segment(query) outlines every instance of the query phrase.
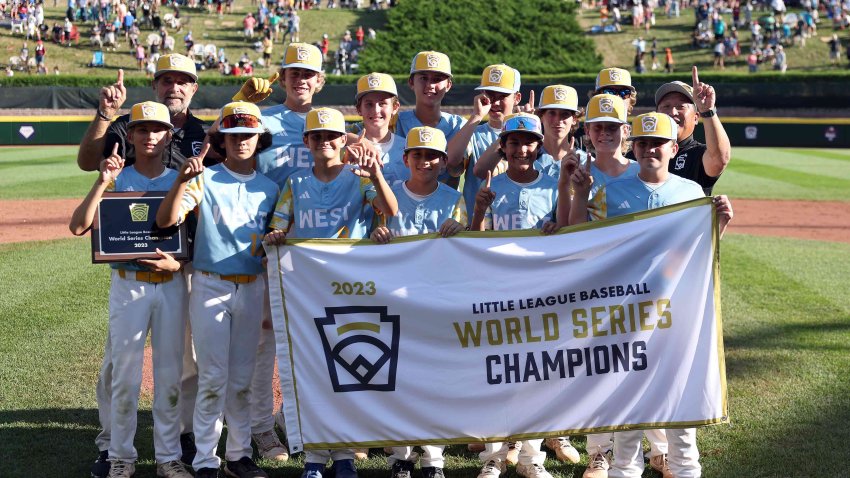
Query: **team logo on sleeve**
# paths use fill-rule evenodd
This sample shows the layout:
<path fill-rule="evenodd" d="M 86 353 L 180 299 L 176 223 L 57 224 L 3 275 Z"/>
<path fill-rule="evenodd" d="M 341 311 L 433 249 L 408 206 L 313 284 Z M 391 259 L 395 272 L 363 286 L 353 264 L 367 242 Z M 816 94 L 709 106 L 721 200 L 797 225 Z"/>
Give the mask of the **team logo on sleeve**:
<path fill-rule="evenodd" d="M 656 132 L 657 124 L 657 118 L 650 116 L 646 116 L 641 119 L 641 125 L 644 133 L 651 133 Z"/>
<path fill-rule="evenodd" d="M 327 111 L 321 110 L 317 112 L 317 118 L 320 124 L 325 124 L 329 123 L 331 119 L 331 114 Z"/>
<path fill-rule="evenodd" d="M 398 315 L 389 315 L 386 306 L 350 306 L 346 307 L 325 307 L 326 317 L 318 317 L 314 319 L 322 342 L 331 384 L 335 392 L 376 391 L 394 391 L 398 358 L 398 352 L 400 329 Z"/>
<path fill-rule="evenodd" d="M 439 65 L 439 58 L 435 55 L 431 54 L 427 54 L 429 55 L 426 55 L 426 63 L 429 68 L 437 68 Z"/>
<path fill-rule="evenodd" d="M 153 105 L 143 104 L 141 108 L 142 110 L 142 114 L 143 118 L 150 118 L 155 117 L 155 109 Z"/>
<path fill-rule="evenodd" d="M 419 139 L 421 144 L 429 144 L 432 142 L 433 138 L 433 133 L 430 131 L 422 129 L 420 129 L 419 132 Z"/>
<path fill-rule="evenodd" d="M 296 57 L 298 61 L 307 61 L 309 58 L 309 52 L 307 48 L 301 47 L 296 47 Z"/>
<path fill-rule="evenodd" d="M 562 102 L 567 100 L 567 92 L 565 89 L 561 88 L 555 88 L 553 93 L 554 95 L 555 100 Z"/>
<path fill-rule="evenodd" d="M 501 83 L 503 74 L 504 73 L 502 69 L 494 68 L 490 71 L 488 79 L 490 83 L 494 83 L 497 84 Z"/>
<path fill-rule="evenodd" d="M 149 205 L 144 203 L 131 203 L 129 206 L 130 213 L 132 222 L 148 222 Z"/>
<path fill-rule="evenodd" d="M 599 108 L 601 113 L 614 113 L 614 103 L 612 99 L 608 98 L 601 98 L 599 102 Z"/>
<path fill-rule="evenodd" d="M 196 156 L 200 154 L 202 148 L 203 142 L 201 141 L 194 141 L 191 143 L 192 153 L 195 157 Z"/>
<path fill-rule="evenodd" d="M 680 170 L 684 168 L 687 156 L 688 155 L 685 154 L 678 156 L 675 161 L 675 166 L 673 167 L 677 170 Z"/>
<path fill-rule="evenodd" d="M 620 71 L 616 70 L 609 70 L 609 77 L 610 81 L 615 82 L 619 82 L 621 79 L 621 75 Z"/>
<path fill-rule="evenodd" d="M 375 75 L 369 75 L 367 78 L 367 83 L 370 88 L 376 88 L 380 86 L 381 84 L 381 79 L 379 76 Z"/>

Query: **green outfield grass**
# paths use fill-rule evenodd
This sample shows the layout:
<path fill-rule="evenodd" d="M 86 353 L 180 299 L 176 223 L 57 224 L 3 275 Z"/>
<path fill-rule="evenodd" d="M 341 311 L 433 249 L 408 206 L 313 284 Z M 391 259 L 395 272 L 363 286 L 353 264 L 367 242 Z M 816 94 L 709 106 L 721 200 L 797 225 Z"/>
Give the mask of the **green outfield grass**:
<path fill-rule="evenodd" d="M 762 476 L 846 476 L 850 414 L 850 306 L 850 245 L 800 240 L 729 235 L 721 243 L 723 315 L 731 424 L 703 428 L 699 435 L 705 477 Z M 24 462 L 28 474 L 38 476 L 86 476 L 96 452 L 93 442 L 98 430 L 94 390 L 106 335 L 108 280 L 108 267 L 90 265 L 89 241 L 84 238 L 0 246 L 0 315 L 3 319 L 0 353 L 0 476 L 20 476 Z M 735 147 L 732 163 L 715 190 L 736 197 L 850 200 L 850 151 Z M 94 174 L 80 172 L 75 165 L 76 147 L 0 148 L 0 199 L 82 197 L 89 188 Z M 136 477 L 154 477 L 150 402 L 143 400 L 136 443 L 142 458 Z M 455 446 L 448 451 L 447 475 L 474 478 L 480 465 L 476 457 Z M 382 453 L 359 465 L 363 478 L 385 478 L 389 475 Z M 298 477 L 303 457 L 299 454 L 288 464 L 262 463 L 272 476 Z M 546 466 L 557 478 L 580 477 L 587 463 L 586 455 L 580 465 L 563 465 L 550 458 Z M 583 453 L 584 439 L 578 436 L 573 442 Z M 644 476 L 659 476 L 648 470 Z"/>

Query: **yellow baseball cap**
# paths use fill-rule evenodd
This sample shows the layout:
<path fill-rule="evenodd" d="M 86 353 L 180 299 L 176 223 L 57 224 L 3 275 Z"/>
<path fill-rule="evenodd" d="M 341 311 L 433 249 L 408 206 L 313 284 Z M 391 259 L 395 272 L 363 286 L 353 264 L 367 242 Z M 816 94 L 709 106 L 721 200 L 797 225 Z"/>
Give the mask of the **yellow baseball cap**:
<path fill-rule="evenodd" d="M 650 112 L 635 117 L 632 122 L 631 133 L 628 139 L 632 140 L 643 137 L 654 138 L 677 141 L 677 125 L 671 117 L 664 113 Z"/>
<path fill-rule="evenodd" d="M 146 102 L 138 103 L 132 106 L 130 116 L 130 120 L 127 126 L 130 127 L 136 124 L 146 122 L 154 122 L 162 124 L 171 129 L 173 126 L 170 121 L 169 111 L 165 105 L 157 102 L 148 101 Z"/>
<path fill-rule="evenodd" d="M 196 82 L 198 77 L 195 63 L 189 58 L 180 54 L 173 53 L 169 54 L 163 55 L 157 60 L 156 69 L 154 76 L 155 79 L 164 74 L 170 72 L 176 72 L 185 74 L 191 77 Z"/>
<path fill-rule="evenodd" d="M 300 68 L 317 72 L 323 72 L 322 64 L 323 65 L 321 50 L 315 46 L 310 44 L 296 42 L 288 45 L 285 51 L 283 63 L 281 68 L 285 69 L 290 68 Z"/>
<path fill-rule="evenodd" d="M 371 73 L 371 74 L 363 76 L 357 81 L 357 91 L 355 101 L 356 103 L 364 94 L 375 92 L 382 92 L 390 94 L 397 97 L 398 95 L 396 84 L 392 77 L 390 75 L 382 73 Z"/>
<path fill-rule="evenodd" d="M 585 123 L 604 122 L 611 122 L 623 124 L 627 124 L 627 113 L 624 101 L 618 96 L 607 94 L 601 94 L 592 97 L 588 103 L 585 115 Z"/>
<path fill-rule="evenodd" d="M 451 66 L 449 58 L 446 54 L 434 51 L 424 51 L 416 54 L 413 59 L 410 70 L 410 74 L 426 71 L 432 71 L 442 73 L 451 77 Z"/>
<path fill-rule="evenodd" d="M 264 133 L 266 130 L 262 122 L 260 110 L 255 104 L 241 101 L 227 103 L 221 110 L 220 132 L 225 134 L 230 133 Z"/>
<path fill-rule="evenodd" d="M 446 155 L 447 141 L 443 132 L 438 129 L 426 126 L 412 128 L 407 134 L 404 152 L 414 149 L 430 149 Z"/>
<path fill-rule="evenodd" d="M 482 74 L 480 86 L 474 89 L 479 90 L 487 90 L 510 94 L 520 91 L 520 74 L 516 69 L 504 64 L 491 65 L 485 68 Z"/>
<path fill-rule="evenodd" d="M 314 131 L 326 131 L 337 132 L 341 134 L 346 134 L 344 115 L 339 111 L 332 108 L 318 108 L 309 111 L 306 118 L 306 126 L 304 134 Z"/>
<path fill-rule="evenodd" d="M 618 68 L 607 68 L 600 71 L 596 78 L 595 89 L 597 91 L 602 88 L 611 86 L 616 87 L 626 87 L 635 92 L 635 88 L 631 85 L 631 76 L 628 70 Z"/>
<path fill-rule="evenodd" d="M 500 133 L 500 139 L 508 134 L 518 132 L 528 133 L 533 135 L 542 140 L 543 136 L 540 119 L 538 116 L 526 113 L 518 113 L 509 115 L 504 119 L 502 131 Z"/>
<path fill-rule="evenodd" d="M 571 87 L 563 85 L 551 85 L 544 88 L 541 94 L 538 109 L 561 109 L 579 112 L 577 91 Z"/>

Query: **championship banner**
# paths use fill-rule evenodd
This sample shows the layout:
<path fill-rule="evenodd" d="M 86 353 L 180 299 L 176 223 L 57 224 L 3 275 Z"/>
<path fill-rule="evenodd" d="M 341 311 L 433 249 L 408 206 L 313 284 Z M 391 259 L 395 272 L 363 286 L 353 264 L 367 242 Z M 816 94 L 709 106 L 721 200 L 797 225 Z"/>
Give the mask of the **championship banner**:
<path fill-rule="evenodd" d="M 269 249 L 269 286 L 288 439 L 292 450 L 516 440 L 629 429 L 689 427 L 727 422 L 726 386 L 720 311 L 718 236 L 710 197 L 682 204 L 567 229 L 554 236 L 542 236 L 539 231 L 464 233 L 448 239 L 434 235 L 397 238 L 385 246 L 368 241 L 302 240 Z"/>

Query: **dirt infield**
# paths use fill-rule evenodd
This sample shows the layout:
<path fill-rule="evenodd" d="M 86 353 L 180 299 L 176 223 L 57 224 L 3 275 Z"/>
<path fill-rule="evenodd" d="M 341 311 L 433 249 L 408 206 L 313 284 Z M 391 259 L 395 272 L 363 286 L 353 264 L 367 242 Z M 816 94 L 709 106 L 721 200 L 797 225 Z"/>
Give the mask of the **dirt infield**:
<path fill-rule="evenodd" d="M 730 226 L 729 233 L 788 237 L 850 243 L 850 202 L 832 202 L 733 199 L 735 217 Z M 78 199 L 58 200 L 0 200 L 0 243 L 37 241 L 73 237 L 68 230 L 67 224 L 74 209 L 79 203 Z"/>

